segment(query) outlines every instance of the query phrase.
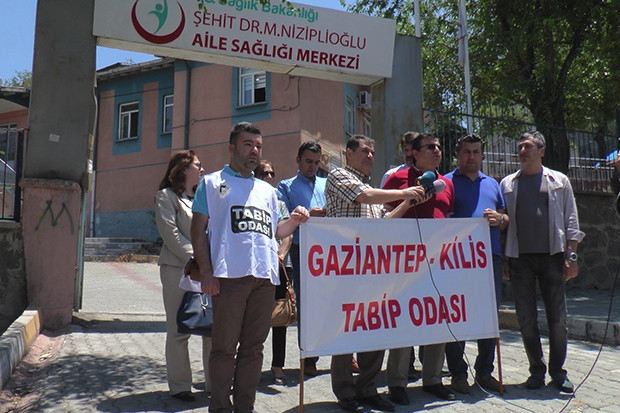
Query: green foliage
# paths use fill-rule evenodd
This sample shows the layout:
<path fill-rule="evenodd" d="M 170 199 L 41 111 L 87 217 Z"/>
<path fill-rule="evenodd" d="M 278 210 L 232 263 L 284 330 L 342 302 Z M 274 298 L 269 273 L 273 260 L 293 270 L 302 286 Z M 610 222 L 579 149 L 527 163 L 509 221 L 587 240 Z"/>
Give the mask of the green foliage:
<path fill-rule="evenodd" d="M 545 125 L 560 128 L 590 129 L 606 133 L 613 122 L 616 109 L 620 107 L 620 37 L 620 2 L 615 0 L 550 0 L 543 2 L 535 0 L 478 0 L 467 2 L 467 19 L 473 106 L 475 114 L 481 114 L 488 109 L 521 113 L 526 121 L 532 120 L 539 127 Z M 463 71 L 457 61 L 458 2 L 454 0 L 431 0 L 419 3 L 421 10 L 424 89 L 424 106 L 464 111 L 464 94 Z M 411 23 L 414 18 L 412 0 L 359 0 L 348 9 L 352 11 L 397 19 L 400 33 L 412 34 Z M 564 171 L 568 162 L 568 142 L 565 134 L 548 131 L 550 165 Z"/>
<path fill-rule="evenodd" d="M 7 81 L 5 81 L 4 86 L 27 87 L 31 87 L 32 83 L 32 72 L 27 70 L 21 71 L 16 71 L 16 76 Z"/>

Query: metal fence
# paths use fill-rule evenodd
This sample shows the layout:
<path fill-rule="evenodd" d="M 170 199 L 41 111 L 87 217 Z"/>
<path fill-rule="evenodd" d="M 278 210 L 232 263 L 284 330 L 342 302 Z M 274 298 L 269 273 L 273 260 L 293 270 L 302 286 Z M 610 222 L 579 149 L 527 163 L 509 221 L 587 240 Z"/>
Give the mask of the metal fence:
<path fill-rule="evenodd" d="M 0 219 L 9 220 L 20 221 L 22 200 L 21 191 L 19 184 L 23 162 L 23 154 L 24 134 L 23 130 L 0 128 Z"/>
<path fill-rule="evenodd" d="M 519 169 L 519 163 L 517 159 L 517 140 L 523 132 L 538 129 L 547 137 L 547 133 L 560 134 L 567 137 L 569 144 L 568 174 L 575 192 L 590 192 L 615 194 L 612 187 L 613 163 L 618 155 L 618 139 L 614 136 L 583 131 L 553 128 L 542 128 L 530 123 L 512 120 L 469 115 L 469 119 L 472 123 L 474 132 L 486 140 L 485 155 L 482 166 L 482 171 L 498 180 Z M 456 160 L 454 156 L 454 149 L 458 138 L 467 134 L 467 119 L 468 115 L 432 109 L 425 109 L 425 130 L 437 135 L 445 149 L 440 172 L 447 172 L 456 167 Z"/>

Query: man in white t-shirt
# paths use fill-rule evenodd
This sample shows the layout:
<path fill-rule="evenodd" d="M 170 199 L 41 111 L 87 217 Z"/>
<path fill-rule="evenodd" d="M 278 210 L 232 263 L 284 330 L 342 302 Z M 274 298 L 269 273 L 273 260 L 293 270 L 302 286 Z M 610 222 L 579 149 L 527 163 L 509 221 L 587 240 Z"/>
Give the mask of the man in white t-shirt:
<path fill-rule="evenodd" d="M 205 176 L 196 189 L 192 212 L 191 237 L 195 257 L 200 267 L 202 292 L 212 297 L 213 309 L 212 348 L 209 361 L 209 371 L 211 382 L 210 412 L 252 412 L 262 367 L 263 345 L 270 331 L 275 289 L 274 285 L 279 284 L 277 247 L 276 238 L 286 237 L 309 218 L 308 210 L 299 206 L 292 211 L 290 218 L 279 222 L 279 211 L 275 189 L 266 182 L 255 178 L 253 171 L 260 162 L 262 151 L 262 137 L 259 128 L 247 122 L 240 122 L 233 127 L 229 141 L 230 163 L 221 170 Z M 230 390 L 233 383 L 232 404 L 230 398 Z"/>

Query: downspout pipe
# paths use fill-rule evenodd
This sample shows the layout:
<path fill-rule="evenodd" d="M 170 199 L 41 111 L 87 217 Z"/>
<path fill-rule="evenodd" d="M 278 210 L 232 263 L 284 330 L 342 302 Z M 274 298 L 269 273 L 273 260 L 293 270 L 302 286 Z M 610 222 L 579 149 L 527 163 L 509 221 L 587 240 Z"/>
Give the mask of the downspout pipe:
<path fill-rule="evenodd" d="M 183 148 L 186 150 L 189 149 L 189 136 L 190 106 L 190 102 L 191 80 L 191 66 L 189 61 L 185 60 L 184 61 L 186 68 L 186 76 L 185 105 L 185 109 L 184 132 L 184 144 Z"/>

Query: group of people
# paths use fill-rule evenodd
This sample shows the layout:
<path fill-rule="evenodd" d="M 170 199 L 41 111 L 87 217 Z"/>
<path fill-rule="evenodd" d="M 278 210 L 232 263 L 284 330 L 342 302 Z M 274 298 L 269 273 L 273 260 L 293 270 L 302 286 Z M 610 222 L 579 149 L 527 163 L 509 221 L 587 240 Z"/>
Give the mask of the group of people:
<path fill-rule="evenodd" d="M 261 371 L 263 344 L 268 335 L 274 298 L 284 296 L 285 272 L 290 275 L 299 307 L 303 306 L 300 289 L 299 225 L 312 217 L 393 218 L 420 218 L 483 217 L 489 223 L 496 303 L 500 304 L 502 277 L 511 281 L 520 329 L 531 372 L 525 384 L 529 389 L 541 388 L 548 373 L 552 384 L 565 393 L 574 391 L 564 368 L 567 345 L 565 282 L 577 275 L 577 246 L 585 234 L 580 231 L 574 196 L 568 177 L 541 164 L 546 150 L 544 136 L 538 132 L 523 133 L 518 142 L 520 169 L 499 182 L 481 172 L 485 141 L 474 133 L 458 139 L 456 149 L 457 169 L 437 178 L 445 183 L 445 190 L 431 195 L 418 182 L 426 171 L 437 172 L 443 155 L 438 137 L 428 133 L 405 132 L 400 141 L 405 163 L 385 173 L 380 189 L 369 186 L 374 160 L 374 140 L 361 134 L 350 137 L 346 145 L 346 166 L 332 169 L 326 178 L 318 176 L 322 150 L 317 142 L 303 142 L 297 153 L 298 174 L 276 184 L 274 164 L 262 158 L 262 137 L 258 126 L 242 121 L 232 128 L 229 141 L 230 162 L 222 170 L 203 176 L 201 164 L 193 151 L 183 151 L 173 155 L 157 196 L 157 225 L 164 243 L 159 261 L 167 320 L 166 359 L 170 395 L 186 401 L 194 400 L 187 344 L 189 336 L 176 333 L 175 315 L 184 292 L 178 286 L 183 264 L 193 253 L 200 268 L 202 292 L 212 296 L 213 320 L 212 338 L 203 337 L 203 358 L 206 388 L 211 392 L 210 412 L 252 412 Z M 377 392 L 377 377 L 383 365 L 385 350 L 331 356 L 331 386 L 341 408 L 347 411 L 363 411 L 365 405 L 383 411 L 395 411 L 395 404 L 409 405 L 407 389 L 415 354 L 412 347 L 389 349 L 386 372 L 389 402 Z M 468 366 L 464 359 L 464 342 L 429 344 L 419 348 L 423 390 L 443 400 L 457 399 L 453 392 L 469 393 Z M 493 376 L 496 338 L 478 339 L 478 353 L 474 366 L 476 383 L 489 391 L 500 391 L 500 384 Z M 272 371 L 275 384 L 285 385 L 284 363 L 286 327 L 273 327 Z M 537 284 L 543 298 L 549 330 L 549 361 L 545 363 L 537 321 Z M 309 376 L 317 375 L 317 358 L 304 359 L 304 373 Z M 452 376 L 449 388 L 442 384 L 444 359 Z"/>

